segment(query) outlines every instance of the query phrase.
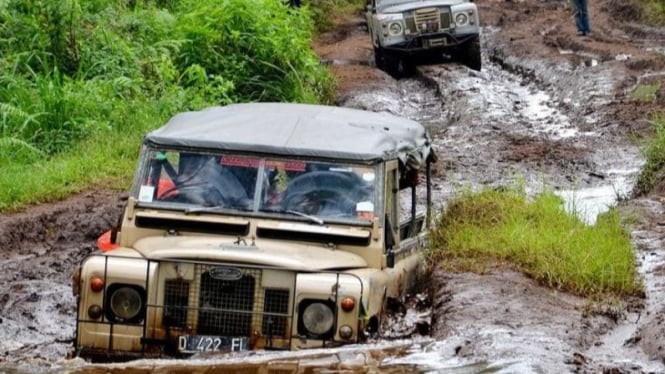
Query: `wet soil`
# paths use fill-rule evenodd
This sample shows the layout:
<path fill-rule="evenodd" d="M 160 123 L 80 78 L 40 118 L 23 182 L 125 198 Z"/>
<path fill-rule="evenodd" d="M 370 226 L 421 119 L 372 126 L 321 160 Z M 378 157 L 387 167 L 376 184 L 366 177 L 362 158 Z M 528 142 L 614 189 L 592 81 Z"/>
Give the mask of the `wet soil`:
<path fill-rule="evenodd" d="M 477 0 L 482 24 L 483 69 L 480 73 L 452 63 L 419 66 L 415 77 L 397 80 L 373 66 L 373 54 L 361 14 L 338 21 L 338 27 L 319 38 L 314 48 L 338 79 L 336 104 L 378 111 L 387 111 L 422 121 L 431 130 L 439 156 L 434 194 L 441 210 L 447 199 L 462 187 L 501 186 L 523 180 L 529 191 L 537 191 L 546 185 L 567 198 L 577 197 L 575 206 L 587 208 L 579 214 L 592 223 L 596 213 L 619 201 L 622 212 L 631 217 L 636 256 L 645 285 L 645 298 L 592 301 L 544 287 L 507 266 L 496 266 L 480 274 L 447 272 L 436 268 L 431 280 L 432 307 L 427 330 L 419 323 L 404 328 L 409 334 L 429 333 L 429 337 L 392 345 L 328 352 L 335 360 L 315 358 L 313 366 L 335 371 L 394 372 L 665 373 L 665 273 L 663 185 L 637 198 L 632 193 L 635 177 L 643 162 L 640 147 L 652 131 L 651 116 L 665 105 L 665 56 L 665 28 L 653 28 L 633 22 L 642 10 L 628 1 L 600 0 L 590 3 L 592 36 L 576 37 L 569 1 L 561 0 Z M 91 190 L 61 202 L 43 205 L 0 217 L 0 285 L 0 367 L 0 372 L 82 370 L 77 361 L 66 359 L 74 334 L 75 300 L 71 294 L 71 273 L 80 260 L 94 249 L 97 236 L 116 222 L 126 195 L 117 191 Z M 649 100 L 635 100 L 629 95 L 639 84 L 661 84 Z M 153 371 L 155 363 L 142 363 L 128 372 Z M 211 371 L 220 370 L 216 363 L 206 362 Z M 231 363 L 249 362 L 247 356 Z M 91 372 L 114 371 L 107 367 Z"/>

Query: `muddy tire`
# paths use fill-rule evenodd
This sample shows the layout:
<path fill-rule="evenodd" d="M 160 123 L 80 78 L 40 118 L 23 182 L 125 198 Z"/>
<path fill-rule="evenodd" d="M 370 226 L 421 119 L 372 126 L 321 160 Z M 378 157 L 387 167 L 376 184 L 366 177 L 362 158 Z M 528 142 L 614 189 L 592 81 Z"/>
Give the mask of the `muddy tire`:
<path fill-rule="evenodd" d="M 400 54 L 392 52 L 384 52 L 384 61 L 385 65 L 383 69 L 385 71 L 392 76 L 397 79 L 413 75 L 415 72 L 415 66 L 412 60 L 407 56 Z"/>
<path fill-rule="evenodd" d="M 478 35 L 472 39 L 466 42 L 461 46 L 459 48 L 455 56 L 455 60 L 473 70 L 480 71 L 482 63 L 481 60 L 481 56 L 480 39 Z"/>
<path fill-rule="evenodd" d="M 380 48 L 374 47 L 374 57 L 375 65 L 378 69 L 382 69 L 382 71 L 385 67 L 385 55 L 384 50 Z"/>

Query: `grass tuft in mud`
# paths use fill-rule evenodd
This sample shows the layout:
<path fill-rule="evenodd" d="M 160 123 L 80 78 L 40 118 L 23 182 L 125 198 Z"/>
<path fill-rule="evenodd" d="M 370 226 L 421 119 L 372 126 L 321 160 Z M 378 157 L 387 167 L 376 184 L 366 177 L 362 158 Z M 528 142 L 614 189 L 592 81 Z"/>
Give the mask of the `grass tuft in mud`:
<path fill-rule="evenodd" d="M 644 154 L 646 162 L 642 168 L 639 175 L 635 186 L 632 193 L 637 196 L 648 193 L 654 189 L 658 184 L 662 184 L 665 179 L 665 114 L 660 114 L 655 117 L 654 122 L 654 135 L 650 140 L 644 150 Z M 656 188 L 660 191 L 663 188 Z"/>
<path fill-rule="evenodd" d="M 613 210 L 599 217 L 594 225 L 590 226 L 581 221 L 577 216 L 566 211 L 562 199 L 551 192 L 544 192 L 529 200 L 521 188 L 498 190 L 486 190 L 479 192 L 465 192 L 450 201 L 448 207 L 439 220 L 431 238 L 431 258 L 450 270 L 483 272 L 487 268 L 496 264 L 512 264 L 531 277 L 552 288 L 590 297 L 599 297 L 605 295 L 640 295 L 642 287 L 637 278 L 635 261 L 629 234 L 622 226 L 618 214 Z"/>

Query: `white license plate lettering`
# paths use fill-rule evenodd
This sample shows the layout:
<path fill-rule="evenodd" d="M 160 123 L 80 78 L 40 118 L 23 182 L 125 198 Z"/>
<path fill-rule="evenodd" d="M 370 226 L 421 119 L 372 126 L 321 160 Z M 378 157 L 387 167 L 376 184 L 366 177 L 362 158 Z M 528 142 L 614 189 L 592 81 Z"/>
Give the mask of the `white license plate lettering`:
<path fill-rule="evenodd" d="M 246 350 L 248 349 L 248 339 L 244 337 L 206 336 L 190 335 L 192 336 L 180 336 L 178 342 L 178 348 L 180 352 L 190 353 L 201 352 L 206 352 L 229 351 L 234 352 Z"/>

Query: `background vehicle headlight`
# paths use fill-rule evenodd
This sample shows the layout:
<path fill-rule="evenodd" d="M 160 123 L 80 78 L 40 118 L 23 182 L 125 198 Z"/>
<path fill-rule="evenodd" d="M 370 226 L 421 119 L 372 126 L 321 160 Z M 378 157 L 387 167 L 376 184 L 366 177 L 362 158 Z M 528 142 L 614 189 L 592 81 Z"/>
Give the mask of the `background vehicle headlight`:
<path fill-rule="evenodd" d="M 468 22 L 468 18 L 466 14 L 464 13 L 460 13 L 455 16 L 455 21 L 457 26 L 465 26 Z"/>
<path fill-rule="evenodd" d="M 112 285 L 109 289 L 107 300 L 107 310 L 109 310 L 111 314 L 106 317 L 115 322 L 137 322 L 143 318 L 144 304 L 144 292 L 142 288 L 132 285 Z"/>
<path fill-rule="evenodd" d="M 334 323 L 334 314 L 330 306 L 321 302 L 314 302 L 306 306 L 302 314 L 302 324 L 309 333 L 319 336 L 324 335 L 330 332 Z"/>
<path fill-rule="evenodd" d="M 389 31 L 391 35 L 401 35 L 403 32 L 403 28 L 401 23 L 397 22 L 394 22 L 389 25 Z"/>

